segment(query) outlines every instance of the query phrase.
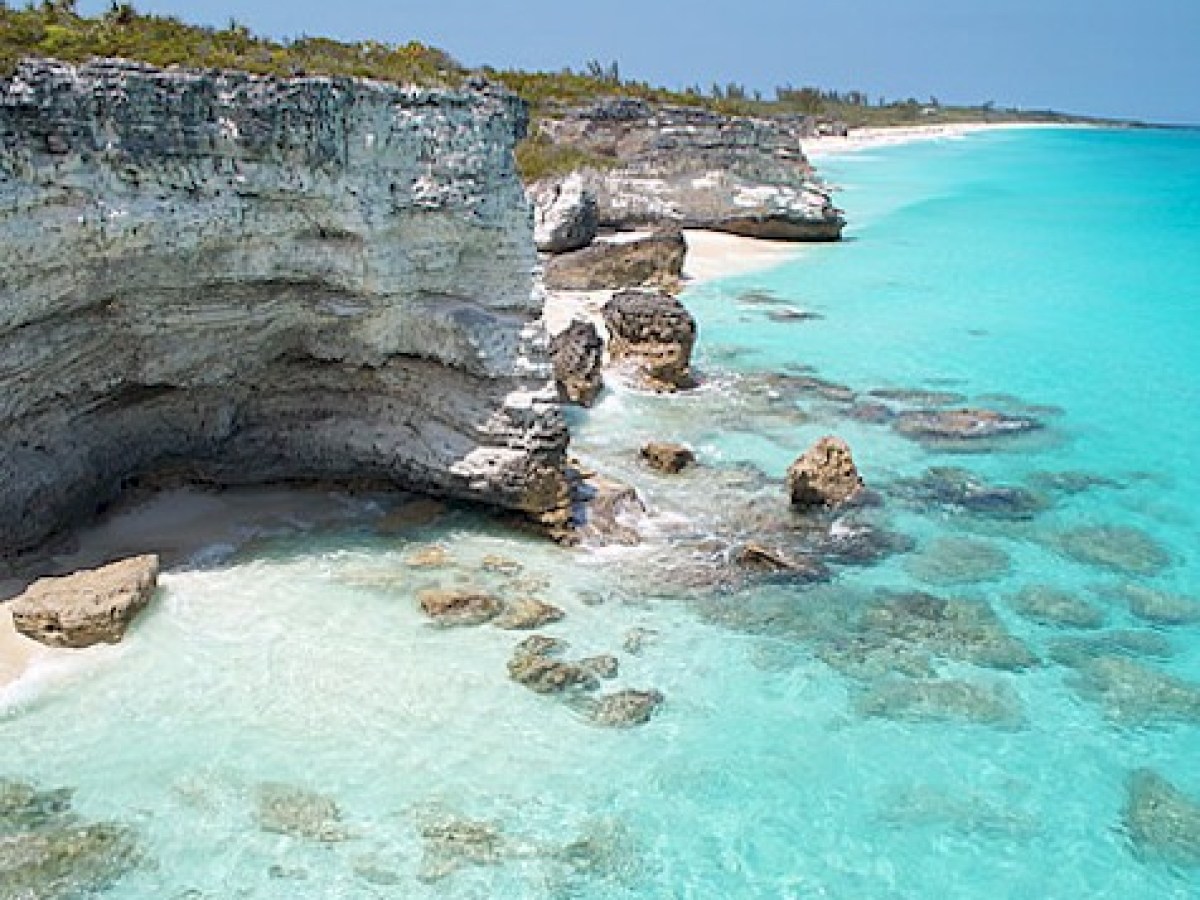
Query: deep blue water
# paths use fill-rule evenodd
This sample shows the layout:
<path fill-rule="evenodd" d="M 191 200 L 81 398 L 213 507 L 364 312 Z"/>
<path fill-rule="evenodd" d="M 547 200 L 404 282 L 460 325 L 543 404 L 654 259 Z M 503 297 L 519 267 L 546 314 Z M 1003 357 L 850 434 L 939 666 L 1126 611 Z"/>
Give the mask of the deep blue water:
<path fill-rule="evenodd" d="M 1131 773 L 1149 767 L 1200 803 L 1200 620 L 1189 621 L 1200 598 L 1200 479 L 1200 136 L 1186 133 L 1059 130 L 997 132 L 822 161 L 852 222 L 845 243 L 806 249 L 796 261 L 769 272 L 693 287 L 683 298 L 699 320 L 701 391 L 667 398 L 616 389 L 576 422 L 576 450 L 586 461 L 637 484 L 663 537 L 646 549 L 572 552 L 514 537 L 461 512 L 413 533 L 377 534 L 370 502 L 345 503 L 334 522 L 310 529 L 300 513 L 228 533 L 231 545 L 253 539 L 225 564 L 185 566 L 164 576 L 164 598 L 119 649 L 54 672 L 10 698 L 0 724 L 0 772 L 75 789 L 80 814 L 132 823 L 153 861 L 112 888 L 111 897 L 318 897 L 1179 898 L 1200 896 L 1200 870 L 1134 839 L 1127 821 Z M 781 580 L 719 595 L 649 586 L 647 553 L 671 570 L 672 542 L 718 527 L 739 504 L 733 475 L 746 472 L 762 510 L 783 498 L 777 480 L 797 453 L 826 432 L 846 438 L 883 507 L 862 513 L 912 546 L 873 565 L 836 568 L 833 582 L 813 588 Z M 668 702 L 650 724 L 623 732 L 595 728 L 569 707 L 508 682 L 504 666 L 519 635 L 490 629 L 430 630 L 413 606 L 415 589 L 456 580 L 515 589 L 479 565 L 489 552 L 517 558 L 568 617 L 546 631 L 571 640 L 573 653 L 617 652 L 622 685 L 662 689 Z M 1042 429 L 970 454 L 925 446 L 884 425 L 851 418 L 852 403 L 806 395 L 778 373 L 826 378 L 868 403 L 873 388 L 953 391 L 956 403 L 1034 417 Z M 259 783 L 282 780 L 336 798 L 350 839 L 328 844 L 261 831 L 255 813 Z M 1028 490 L 1037 507 L 1018 517 L 915 498 L 905 483 L 934 467 L 963 468 L 990 483 Z M 424 824 L 445 814 L 488 823 L 501 835 L 489 851 L 435 881 L 421 881 Z M 979 627 L 945 640 L 946 617 L 899 632 L 871 617 L 897 593 L 951 599 Z M 634 457 L 646 438 L 680 439 L 697 448 L 703 467 L 673 480 L 646 473 Z M 1036 621 L 1016 597 L 1032 584 L 1054 589 L 1095 618 L 1086 627 Z M 414 543 L 441 540 L 454 560 L 446 570 L 406 568 Z M 623 648 L 631 628 L 654 632 L 639 654 Z M 785 306 L 821 317 L 778 320 Z M 882 400 L 891 415 L 922 403 Z"/>

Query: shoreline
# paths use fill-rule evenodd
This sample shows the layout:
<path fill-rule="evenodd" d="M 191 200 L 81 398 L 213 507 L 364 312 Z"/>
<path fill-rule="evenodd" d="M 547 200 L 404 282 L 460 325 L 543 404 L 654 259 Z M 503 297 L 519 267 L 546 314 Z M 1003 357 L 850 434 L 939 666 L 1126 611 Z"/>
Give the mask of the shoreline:
<path fill-rule="evenodd" d="M 802 150 L 808 159 L 817 160 L 886 147 L 898 146 L 913 143 L 942 140 L 960 140 L 973 134 L 1002 130 L 1067 129 L 1095 127 L 1080 123 L 1031 122 L 967 123 L 869 127 L 854 129 L 845 137 L 823 136 L 802 141 Z"/>

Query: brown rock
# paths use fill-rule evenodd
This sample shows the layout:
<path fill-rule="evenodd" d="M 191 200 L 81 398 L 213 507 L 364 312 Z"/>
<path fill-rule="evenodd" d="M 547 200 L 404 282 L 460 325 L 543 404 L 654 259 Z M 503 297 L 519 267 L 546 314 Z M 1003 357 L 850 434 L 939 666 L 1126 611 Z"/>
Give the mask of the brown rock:
<path fill-rule="evenodd" d="M 792 505 L 801 509 L 816 507 L 832 508 L 841 505 L 855 496 L 863 488 L 863 481 L 853 460 L 849 446 L 842 439 L 832 436 L 824 436 L 789 467 L 787 474 L 787 485 Z"/>
<path fill-rule="evenodd" d="M 440 545 L 431 544 L 419 547 L 405 559 L 405 565 L 411 568 L 440 568 L 450 565 L 453 560 L 448 549 Z"/>
<path fill-rule="evenodd" d="M 501 612 L 503 605 L 499 599 L 482 591 L 469 589 L 448 589 L 434 588 L 419 591 L 417 597 L 421 610 L 439 625 L 446 627 L 478 625 L 493 619 Z"/>
<path fill-rule="evenodd" d="M 745 568 L 764 573 L 785 572 L 794 573 L 815 580 L 822 580 L 828 577 L 829 573 L 821 563 L 810 559 L 795 557 L 782 550 L 752 541 L 745 544 L 738 552 L 735 559 L 738 564 Z"/>
<path fill-rule="evenodd" d="M 695 462 L 696 457 L 693 451 L 682 444 L 656 441 L 647 444 L 641 448 L 640 454 L 642 459 L 653 469 L 668 474 L 676 474 Z"/>
<path fill-rule="evenodd" d="M 22 594 L 13 600 L 10 605 L 14 626 L 24 635 L 49 646 L 76 648 L 87 647 L 100 642 L 117 643 L 122 639 L 131 622 L 149 603 L 156 587 L 159 568 L 158 556 L 145 555 L 122 560 L 96 569 L 77 572 L 63 577 L 38 579 Z"/>
<path fill-rule="evenodd" d="M 614 364 L 626 363 L 645 387 L 655 390 L 669 392 L 694 386 L 690 365 L 691 352 L 696 339 L 696 322 L 685 307 L 675 298 L 665 293 L 652 291 L 623 291 L 614 295 L 602 311 L 609 334 L 609 355 Z"/>
<path fill-rule="evenodd" d="M 592 405 L 603 386 L 602 371 L 604 344 L 594 324 L 579 320 L 573 320 L 568 328 L 553 337 L 550 345 L 555 377 L 560 397 L 563 401 L 587 407 Z"/>
<path fill-rule="evenodd" d="M 590 714 L 593 721 L 601 725 L 612 727 L 630 727 L 647 723 L 666 698 L 657 690 L 645 690 L 627 689 L 600 697 L 591 708 Z"/>
<path fill-rule="evenodd" d="M 511 679 L 535 692 L 545 694 L 560 693 L 573 688 L 594 689 L 597 685 L 595 676 L 581 665 L 556 659 L 542 654 L 522 652 L 518 651 L 510 660 L 507 666 Z"/>
<path fill-rule="evenodd" d="M 666 228 L 645 237 L 618 241 L 598 241 L 582 249 L 552 257 L 546 262 L 544 276 L 545 285 L 552 290 L 601 290 L 651 286 L 674 288 L 681 278 L 686 249 L 686 239 L 678 229 Z"/>
<path fill-rule="evenodd" d="M 509 630 L 533 630 L 547 624 L 559 621 L 565 616 L 564 611 L 558 607 L 535 598 L 523 598 L 511 603 L 508 607 L 493 623 L 496 627 Z"/>

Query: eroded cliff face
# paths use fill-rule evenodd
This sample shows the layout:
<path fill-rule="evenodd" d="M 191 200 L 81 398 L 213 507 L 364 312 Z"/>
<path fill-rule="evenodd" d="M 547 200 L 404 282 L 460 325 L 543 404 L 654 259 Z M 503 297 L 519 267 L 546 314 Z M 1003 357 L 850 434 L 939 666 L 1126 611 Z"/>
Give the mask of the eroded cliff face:
<path fill-rule="evenodd" d="M 529 212 L 512 163 L 511 147 L 525 125 L 524 107 L 514 96 L 493 89 L 427 90 L 340 78 L 269 79 L 234 73 L 161 70 L 127 62 L 100 61 L 79 67 L 31 59 L 0 84 L 0 555 L 26 549 L 114 495 L 129 478 L 166 469 L 230 484 L 288 479 L 370 479 L 537 513 L 561 503 L 566 430 L 552 390 L 531 276 L 535 261 Z"/>
<path fill-rule="evenodd" d="M 609 167 L 582 172 L 586 188 L 595 199 L 600 225 L 621 228 L 673 223 L 684 227 L 716 230 L 760 238 L 801 241 L 839 240 L 845 220 L 833 203 L 828 188 L 816 178 L 800 147 L 813 123 L 805 117 L 752 118 L 723 115 L 706 110 L 653 104 L 632 98 L 605 99 L 589 106 L 569 109 L 541 121 L 540 129 L 553 143 L 579 149 L 611 163 Z M 548 188 L 535 185 L 535 196 Z"/>

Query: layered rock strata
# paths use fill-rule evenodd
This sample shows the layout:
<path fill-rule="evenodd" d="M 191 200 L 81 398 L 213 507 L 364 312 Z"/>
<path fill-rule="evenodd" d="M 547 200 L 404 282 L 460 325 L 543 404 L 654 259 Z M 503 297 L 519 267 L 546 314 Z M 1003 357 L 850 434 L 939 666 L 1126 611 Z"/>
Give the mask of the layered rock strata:
<path fill-rule="evenodd" d="M 667 392 L 693 387 L 695 383 L 691 371 L 691 353 L 696 339 L 696 322 L 688 311 L 676 298 L 662 292 L 629 290 L 616 293 L 603 308 L 604 322 L 609 335 L 608 351 L 612 362 L 628 369 L 642 386 L 656 391 Z"/>
<path fill-rule="evenodd" d="M 585 187 L 595 198 L 600 226 L 632 228 L 667 222 L 761 238 L 800 241 L 839 240 L 845 220 L 830 198 L 829 189 L 816 178 L 801 149 L 801 141 L 810 135 L 811 123 L 806 117 L 731 117 L 703 109 L 654 104 L 634 98 L 605 99 L 592 106 L 565 110 L 541 120 L 542 136 L 607 163 L 583 171 Z"/>
<path fill-rule="evenodd" d="M 544 279 L 546 287 L 553 290 L 595 291 L 655 286 L 667 289 L 677 289 L 682 277 L 687 247 L 683 234 L 676 228 L 662 228 L 648 235 L 635 237 L 629 240 L 599 240 L 582 249 L 550 257 L 545 264 Z"/>
<path fill-rule="evenodd" d="M 51 532 L 94 511 L 132 478 L 171 469 L 185 476 L 238 484 L 283 479 L 370 480 L 537 513 L 560 504 L 567 433 L 553 393 L 531 276 L 535 263 L 529 208 L 513 167 L 512 146 L 525 129 L 525 107 L 516 97 L 480 83 L 461 90 L 428 90 L 340 78 L 271 79 L 233 72 L 169 70 L 112 60 L 74 66 L 33 58 L 0 83 L 0 443 L 0 556 L 35 546 Z"/>

